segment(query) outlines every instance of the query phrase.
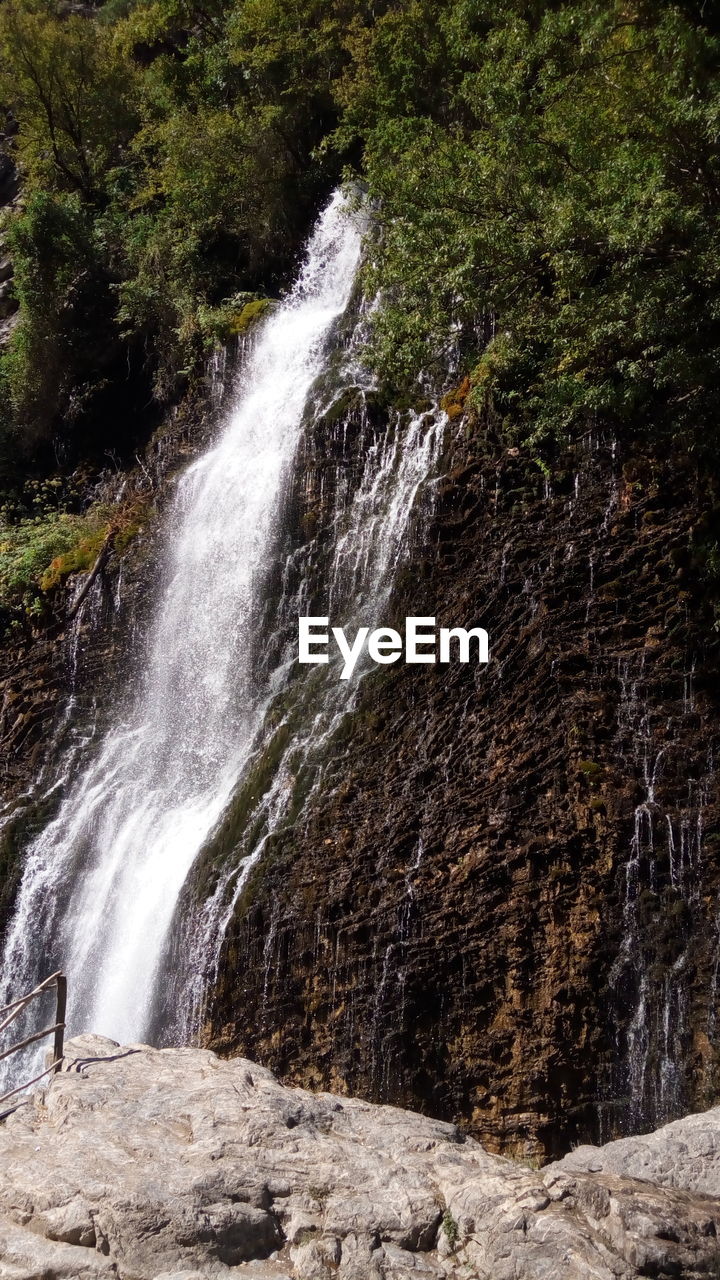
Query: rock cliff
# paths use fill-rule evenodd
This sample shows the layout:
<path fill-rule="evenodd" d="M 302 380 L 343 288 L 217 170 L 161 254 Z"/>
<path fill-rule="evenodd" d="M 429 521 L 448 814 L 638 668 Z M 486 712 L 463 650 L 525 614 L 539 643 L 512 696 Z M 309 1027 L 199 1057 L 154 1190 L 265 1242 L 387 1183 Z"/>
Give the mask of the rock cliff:
<path fill-rule="evenodd" d="M 272 841 L 230 925 L 202 1034 L 210 1048 L 252 1056 L 292 1082 L 417 1108 L 463 1124 L 490 1149 L 541 1158 L 563 1155 L 572 1143 L 605 1140 L 711 1104 L 717 1096 L 717 959 L 720 878 L 714 762 L 718 719 L 713 591 L 707 560 L 718 531 L 718 506 L 708 479 L 685 459 L 654 460 L 598 437 L 559 461 L 549 484 L 530 459 L 458 416 L 452 419 L 429 520 L 417 522 L 411 572 L 400 572 L 386 622 L 414 613 L 436 614 L 440 625 L 485 624 L 493 643 L 490 667 L 386 668 L 367 677 L 329 750 L 323 789 L 311 796 L 299 821 Z M 72 733 L 96 733 L 134 661 L 151 599 L 156 542 L 151 524 L 121 563 L 113 557 L 80 618 L 6 651 L 0 682 L 6 796 L 20 798 L 2 833 L 0 908 L 10 900 L 24 841 L 51 813 L 59 791 L 44 800 L 40 767 L 63 730 L 68 689 L 74 694 Z M 335 478 L 362 465 L 356 410 L 351 405 L 306 434 L 286 515 L 290 537 L 318 545 L 318 575 L 308 609 L 323 612 L 322 555 Z M 143 456 L 141 474 L 161 507 L 169 477 L 208 430 L 201 406 L 188 407 L 159 432 Z M 388 409 L 374 402 L 369 423 L 378 439 L 387 426 Z M 39 803 L 25 802 L 32 783 Z"/>
<path fill-rule="evenodd" d="M 465 1121 L 490 1149 L 537 1155 L 562 1154 L 573 1141 L 600 1140 L 661 1122 L 717 1097 L 716 954 L 719 872 L 714 757 L 717 732 L 717 645 L 704 550 L 717 534 L 717 511 L 711 485 L 688 461 L 653 459 L 598 436 L 559 460 L 547 484 L 530 457 L 499 443 L 488 426 L 452 419 L 431 521 L 398 582 L 386 622 L 392 626 L 407 614 L 436 614 L 439 626 L 486 625 L 492 642 L 489 667 L 388 667 L 369 675 L 333 746 L 322 789 L 290 832 L 277 840 L 241 902 L 227 940 L 207 1029 L 207 1044 L 255 1056 L 294 1082 L 352 1092 Z M 306 445 L 298 526 L 322 530 L 336 436 L 354 439 L 351 425 L 329 426 Z M 319 589 L 308 610 L 326 612 Z"/>
<path fill-rule="evenodd" d="M 27 549 L 45 520 L 142 497 L 146 512 L 122 555 L 105 518 L 108 559 L 78 612 L 90 549 L 50 575 L 56 552 L 33 552 L 8 595 L 13 607 L 0 622 L 0 929 L 7 923 L 25 854 L 128 705 L 161 583 L 162 519 L 176 466 L 198 452 L 212 426 L 202 362 L 259 316 L 290 274 L 306 221 L 345 162 L 356 165 L 371 229 L 363 280 L 324 357 L 286 493 L 243 611 L 247 680 L 227 680 L 230 750 L 249 694 L 268 712 L 232 798 L 185 879 L 143 1036 L 255 1058 L 289 1084 L 413 1108 L 464 1128 L 489 1151 L 541 1161 L 657 1126 L 719 1100 L 720 876 L 717 775 L 720 530 L 716 433 L 717 182 L 714 24 L 691 5 L 647 6 L 620 23 L 623 74 L 611 93 L 616 131 L 605 137 L 605 58 L 617 59 L 614 5 L 604 17 L 529 5 L 524 38 L 512 3 L 478 24 L 465 3 L 423 6 L 423 39 L 412 7 L 372 4 L 307 26 L 318 42 L 279 32 L 273 4 L 219 6 L 217 23 L 152 6 L 150 43 L 143 7 L 113 0 L 96 25 L 86 4 L 38 10 L 27 0 L 41 73 L 29 73 L 22 24 L 0 21 L 12 111 L 0 121 L 0 205 L 47 212 L 0 227 L 0 350 L 5 348 L 3 452 L 12 486 L 6 528 L 27 524 Z M 489 667 L 385 668 L 362 679 L 334 718 L 317 713 L 320 684 L 295 678 L 292 660 L 298 611 L 325 614 L 348 598 L 388 608 L 374 625 L 434 614 L 440 626 L 485 625 L 492 639 Z M 364 526 L 387 531 L 387 507 L 410 513 L 373 594 L 374 557 L 337 555 L 364 482 Z M 89 129 L 67 135 L 82 164 L 68 172 L 56 142 L 57 111 L 42 85 L 48 65 L 80 80 Z M 411 427 L 428 416 L 442 445 L 416 485 L 394 490 Z M 90 809 L 74 872 L 42 887 L 61 918 L 70 884 L 89 883 L 87 849 L 110 845 Z M 66 960 L 52 914 L 41 942 L 26 928 L 39 976 Z M 240 547 L 223 520 L 201 570 L 211 580 L 214 556 Z M 188 685 L 206 685 L 218 640 L 196 652 Z M 192 760 L 180 728 L 165 758 Z M 508 173 L 520 194 L 508 223 Z M 374 379 L 360 357 L 369 344 L 376 352 Z M 100 911 L 97 955 L 111 933 Z M 211 781 L 223 771 L 203 748 Z M 127 898 L 111 925 L 128 926 Z M 379 286 L 381 307 L 358 296 Z"/>
<path fill-rule="evenodd" d="M 207 1051 L 121 1047 L 101 1037 L 83 1036 L 70 1043 L 64 1071 L 0 1126 L 0 1276 L 7 1280 L 193 1280 L 234 1275 L 266 1280 L 454 1280 L 492 1276 L 493 1280 L 626 1280 L 649 1275 L 693 1278 L 715 1277 L 720 1261 L 720 1108 L 648 1137 L 658 1159 L 619 1171 L 616 1160 L 563 1164 L 536 1171 L 490 1154 L 455 1127 L 395 1108 L 284 1087 L 265 1069 L 241 1058 L 224 1061 Z M 678 1149 L 693 1158 L 675 1161 Z"/>

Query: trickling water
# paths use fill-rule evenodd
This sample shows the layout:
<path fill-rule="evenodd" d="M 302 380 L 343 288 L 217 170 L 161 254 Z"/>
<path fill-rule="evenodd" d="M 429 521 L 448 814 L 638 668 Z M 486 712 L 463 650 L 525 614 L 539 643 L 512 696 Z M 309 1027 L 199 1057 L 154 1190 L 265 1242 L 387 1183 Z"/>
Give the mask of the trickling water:
<path fill-rule="evenodd" d="M 694 706 L 692 670 L 683 676 L 676 701 L 677 712 L 660 725 L 652 717 L 644 687 L 645 673 L 643 659 L 633 677 L 627 661 L 619 662 L 618 753 L 632 770 L 641 791 L 627 856 L 621 869 L 622 901 L 622 929 L 619 948 L 608 979 L 619 1016 L 617 1052 L 618 1076 L 611 1091 L 624 1095 L 622 1111 L 617 1117 L 623 1131 L 634 1132 L 676 1117 L 683 1108 L 689 1038 L 689 982 L 693 965 L 692 952 L 696 935 L 691 923 L 699 916 L 705 811 L 713 768 L 712 753 L 706 761 L 687 757 L 684 795 L 668 793 L 664 773 L 678 774 L 679 740 Z M 710 996 L 710 1007 L 714 1000 L 715 975 Z"/>
<path fill-rule="evenodd" d="M 183 1001 L 175 1000 L 175 1036 L 184 1040 L 193 1037 L 202 1021 L 205 998 L 217 975 L 225 935 L 238 903 L 270 837 L 292 817 L 297 820 L 305 787 L 305 803 L 322 785 L 327 755 L 333 756 L 333 740 L 346 715 L 353 711 L 361 681 L 373 666 L 366 654 L 358 663 L 352 681 L 338 681 L 336 665 L 294 672 L 295 681 L 288 686 L 290 663 L 280 664 L 270 679 L 283 715 L 275 720 L 272 703 L 237 793 L 247 810 L 242 829 L 234 833 L 232 855 L 221 868 L 211 894 L 185 910 L 179 929 L 170 969 L 177 970 L 176 961 L 191 972 L 182 979 Z M 389 620 L 385 612 L 397 570 L 407 557 L 411 543 L 408 533 L 419 490 L 425 489 L 438 461 L 447 418 L 436 410 L 411 415 L 408 422 L 399 416 L 377 440 L 362 439 L 359 451 L 365 462 L 355 490 L 339 484 L 331 520 L 330 554 L 322 566 L 323 615 L 348 628 L 361 624 L 373 627 Z M 313 540 L 298 551 L 289 554 L 282 577 L 283 587 L 272 631 L 292 634 L 300 614 L 317 611 L 308 599 L 318 550 Z M 279 740 L 282 744 L 265 792 L 258 785 L 251 767 L 274 750 Z M 362 319 L 351 342 L 343 378 L 351 386 L 360 373 L 353 359 L 354 343 L 363 341 Z M 213 839 L 208 850 L 215 862 Z"/>
<path fill-rule="evenodd" d="M 69 978 L 71 1031 L 87 1028 L 130 1042 L 147 1034 L 155 1000 L 158 968 L 180 892 L 197 854 L 228 801 L 261 722 L 265 703 L 253 685 L 253 625 L 274 534 L 282 487 L 296 448 L 308 393 L 322 367 L 329 335 L 350 298 L 360 254 L 361 231 L 344 198 L 336 194 L 318 222 L 296 288 L 268 321 L 246 363 L 233 408 L 218 442 L 182 475 L 168 521 L 162 593 L 151 632 L 144 671 L 127 708 L 105 738 L 95 758 L 71 788 L 58 813 L 30 850 L 3 960 L 0 998 L 33 985 L 40 967 L 64 966 Z"/>

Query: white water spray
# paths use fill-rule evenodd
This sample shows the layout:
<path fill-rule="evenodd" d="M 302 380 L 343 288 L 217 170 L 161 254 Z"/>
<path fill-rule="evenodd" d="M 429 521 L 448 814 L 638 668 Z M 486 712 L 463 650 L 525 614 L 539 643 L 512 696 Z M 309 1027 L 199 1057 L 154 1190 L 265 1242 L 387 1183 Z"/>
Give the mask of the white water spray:
<path fill-rule="evenodd" d="M 267 322 L 245 368 L 232 413 L 218 442 L 182 475 L 168 522 L 163 580 L 166 584 L 151 632 L 145 666 L 126 718 L 111 729 L 94 759 L 70 789 L 58 813 L 31 848 L 7 940 L 0 981 L 0 999 L 33 985 L 39 963 L 64 966 L 69 978 L 71 1032 L 89 1028 L 125 1042 L 143 1038 L 151 1020 L 161 958 L 180 893 L 195 858 L 228 801 L 262 720 L 264 705 L 252 683 L 252 622 L 270 556 L 282 489 L 297 445 L 308 392 L 320 372 L 333 324 L 347 307 L 360 258 L 360 230 L 343 197 L 336 194 L 317 224 L 297 286 Z"/>

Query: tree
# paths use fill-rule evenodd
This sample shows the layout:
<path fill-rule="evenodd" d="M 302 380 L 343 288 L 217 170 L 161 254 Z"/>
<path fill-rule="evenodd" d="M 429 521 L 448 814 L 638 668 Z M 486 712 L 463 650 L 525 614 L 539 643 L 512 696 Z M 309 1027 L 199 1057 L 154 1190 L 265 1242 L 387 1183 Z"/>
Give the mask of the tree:
<path fill-rule="evenodd" d="M 80 193 L 84 199 L 94 203 L 102 199 L 106 173 L 119 162 L 137 124 L 134 68 L 117 52 L 110 32 L 96 22 L 76 16 L 60 18 L 51 0 L 6 0 L 0 7 L 0 99 L 11 107 L 20 124 L 18 157 L 31 187 Z"/>

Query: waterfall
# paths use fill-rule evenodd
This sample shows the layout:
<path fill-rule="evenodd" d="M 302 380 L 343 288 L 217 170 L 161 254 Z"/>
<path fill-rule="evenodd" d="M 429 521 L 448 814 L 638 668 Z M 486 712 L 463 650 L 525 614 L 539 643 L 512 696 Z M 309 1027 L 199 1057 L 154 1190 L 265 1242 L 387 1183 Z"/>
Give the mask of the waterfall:
<path fill-rule="evenodd" d="M 343 726 L 355 710 L 362 682 L 373 668 L 366 654 L 360 659 L 352 681 L 338 681 L 338 665 L 299 669 L 291 657 L 299 614 L 322 613 L 346 628 L 386 625 L 397 575 L 422 537 L 433 507 L 433 485 L 447 426 L 447 416 L 434 405 L 408 414 L 395 413 L 379 432 L 373 432 L 363 407 L 354 451 L 361 461 L 360 471 L 350 483 L 339 464 L 333 476 L 334 497 L 328 521 L 328 538 L 314 537 L 286 554 L 282 571 L 282 587 L 268 630 L 281 639 L 279 662 L 270 675 L 267 712 L 225 815 L 197 859 L 188 881 L 173 951 L 165 974 L 170 996 L 155 1029 L 158 1037 L 171 1026 L 174 1038 L 183 1042 L 196 1036 L 203 1019 L 206 995 L 218 973 L 227 927 L 270 838 L 300 818 L 310 798 L 326 783 L 342 746 Z M 361 316 L 352 333 L 344 365 L 336 374 L 334 395 L 339 399 L 351 388 L 363 402 L 368 389 L 355 356 L 366 337 Z M 327 405 L 314 406 L 314 419 L 324 429 Z M 272 926 L 265 950 L 272 952 Z"/>
<path fill-rule="evenodd" d="M 361 229 L 344 196 L 336 193 L 316 225 L 296 287 L 265 323 L 241 373 L 232 408 L 217 441 L 180 478 L 167 520 L 163 546 L 163 588 L 149 636 L 143 670 L 102 743 L 71 785 L 55 817 L 29 849 L 15 912 L 8 931 L 0 981 L 0 1003 L 33 985 L 42 967 L 63 966 L 68 974 L 70 1032 L 91 1029 L 126 1042 L 148 1035 L 157 996 L 158 973 L 181 891 L 200 849 L 223 814 L 253 747 L 267 704 L 267 688 L 253 681 L 253 664 L 263 583 L 272 554 L 282 495 L 299 441 L 308 395 L 324 366 L 334 328 L 349 304 L 360 256 Z"/>

